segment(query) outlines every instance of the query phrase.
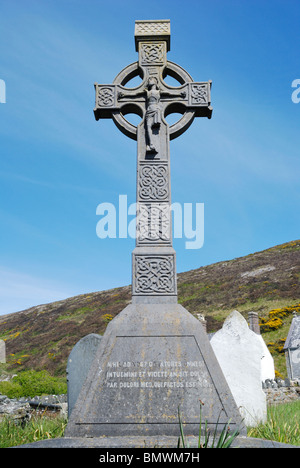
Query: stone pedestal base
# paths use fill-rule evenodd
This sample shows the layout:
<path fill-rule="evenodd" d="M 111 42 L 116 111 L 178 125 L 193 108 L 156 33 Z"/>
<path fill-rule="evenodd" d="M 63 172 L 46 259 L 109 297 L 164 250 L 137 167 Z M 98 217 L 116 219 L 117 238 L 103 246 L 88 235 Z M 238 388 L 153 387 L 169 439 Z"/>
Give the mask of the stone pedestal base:
<path fill-rule="evenodd" d="M 137 436 L 179 436 L 178 408 L 180 411 L 186 435 L 195 435 L 199 434 L 200 408 L 200 399 L 202 403 L 202 423 L 208 422 L 208 427 L 222 429 L 229 419 L 231 431 L 239 427 L 241 435 L 245 432 L 238 409 L 201 323 L 179 304 L 131 304 L 124 309 L 108 326 L 99 346 L 94 360 L 71 415 L 66 431 L 66 437 Z"/>

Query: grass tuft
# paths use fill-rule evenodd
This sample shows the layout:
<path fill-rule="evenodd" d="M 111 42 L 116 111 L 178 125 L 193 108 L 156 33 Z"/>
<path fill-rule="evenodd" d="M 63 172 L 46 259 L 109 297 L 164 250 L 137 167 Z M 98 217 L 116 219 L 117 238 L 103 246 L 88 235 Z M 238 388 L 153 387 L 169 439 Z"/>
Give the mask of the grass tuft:
<path fill-rule="evenodd" d="M 43 414 L 31 416 L 29 421 L 17 422 L 11 417 L 7 416 L 2 419 L 0 423 L 0 448 L 8 448 L 47 439 L 63 437 L 64 431 L 67 424 L 67 419 L 57 415 L 50 417 Z"/>
<path fill-rule="evenodd" d="M 295 402 L 269 406 L 268 411 L 267 422 L 254 428 L 248 428 L 248 436 L 270 440 L 297 446 L 300 446 L 300 401 Z"/>

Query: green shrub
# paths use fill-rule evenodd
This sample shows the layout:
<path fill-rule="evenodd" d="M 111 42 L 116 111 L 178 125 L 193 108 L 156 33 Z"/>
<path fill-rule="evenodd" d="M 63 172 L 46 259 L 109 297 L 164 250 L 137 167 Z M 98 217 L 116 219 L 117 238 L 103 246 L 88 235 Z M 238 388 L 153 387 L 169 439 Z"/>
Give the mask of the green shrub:
<path fill-rule="evenodd" d="M 9 397 L 10 398 L 19 398 L 23 396 L 23 392 L 22 388 L 18 383 L 11 381 L 3 381 L 5 382 L 0 382 L 0 393 Z"/>
<path fill-rule="evenodd" d="M 51 376 L 46 370 L 40 371 L 29 370 L 20 373 L 7 382 L 0 382 L 0 393 L 6 395 L 10 398 L 19 398 L 23 396 L 27 396 L 32 397 L 44 394 L 61 394 L 67 392 L 67 385 L 64 378 Z"/>

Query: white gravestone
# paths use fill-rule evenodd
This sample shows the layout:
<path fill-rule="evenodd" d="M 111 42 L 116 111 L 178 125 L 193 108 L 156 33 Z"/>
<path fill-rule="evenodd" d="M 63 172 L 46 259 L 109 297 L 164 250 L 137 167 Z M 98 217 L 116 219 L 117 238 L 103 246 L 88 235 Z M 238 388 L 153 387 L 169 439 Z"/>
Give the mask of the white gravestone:
<path fill-rule="evenodd" d="M 256 334 L 250 330 L 246 321 L 238 311 L 233 311 L 227 318 L 224 323 L 223 328 L 213 335 L 211 340 L 211 344 L 231 391 L 246 426 L 255 426 L 261 422 L 266 421 L 267 413 L 266 396 L 262 389 L 261 378 L 261 361 L 264 354 L 264 350 L 262 345 Z"/>
<path fill-rule="evenodd" d="M 257 312 L 252 311 L 248 313 L 249 321 L 249 329 L 256 333 L 257 338 L 261 343 L 263 347 L 263 356 L 261 362 L 261 381 L 264 382 L 268 379 L 275 380 L 275 371 L 274 360 L 260 332 L 259 320 L 259 316 Z"/>
<path fill-rule="evenodd" d="M 261 381 L 264 382 L 268 379 L 273 380 L 275 379 L 275 373 L 274 360 L 262 336 L 261 335 L 257 335 L 257 337 L 261 343 L 263 347 L 263 357 L 261 363 Z"/>
<path fill-rule="evenodd" d="M 6 363 L 6 349 L 5 342 L 2 340 L 0 340 L 0 363 Z"/>

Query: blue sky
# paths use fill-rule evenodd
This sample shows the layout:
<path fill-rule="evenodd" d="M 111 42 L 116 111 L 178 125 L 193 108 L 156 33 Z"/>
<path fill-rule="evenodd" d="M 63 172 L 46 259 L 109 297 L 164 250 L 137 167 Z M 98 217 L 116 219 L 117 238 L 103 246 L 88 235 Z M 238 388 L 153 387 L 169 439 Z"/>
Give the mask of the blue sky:
<path fill-rule="evenodd" d="M 6 83 L 6 103 L 0 103 L 0 224 L 0 315 L 75 295 L 126 285 L 131 283 L 131 253 L 135 243 L 133 239 L 99 239 L 96 234 L 96 207 L 103 202 L 118 204 L 119 194 L 127 194 L 129 204 L 135 202 L 136 142 L 125 137 L 110 120 L 95 121 L 93 116 L 94 98 L 94 82 L 110 83 L 123 67 L 137 60 L 134 44 L 134 23 L 136 19 L 171 19 L 171 48 L 168 59 L 184 67 L 196 81 L 212 80 L 213 119 L 197 119 L 186 133 L 171 143 L 172 202 L 205 204 L 204 245 L 200 250 L 185 250 L 186 239 L 174 239 L 178 272 L 245 255 L 299 238 L 299 187 L 300 165 L 299 139 L 300 105 L 292 102 L 292 81 L 300 78 L 300 0 L 213 0 L 162 1 L 42 0 L 0 0 L 0 78 Z"/>

